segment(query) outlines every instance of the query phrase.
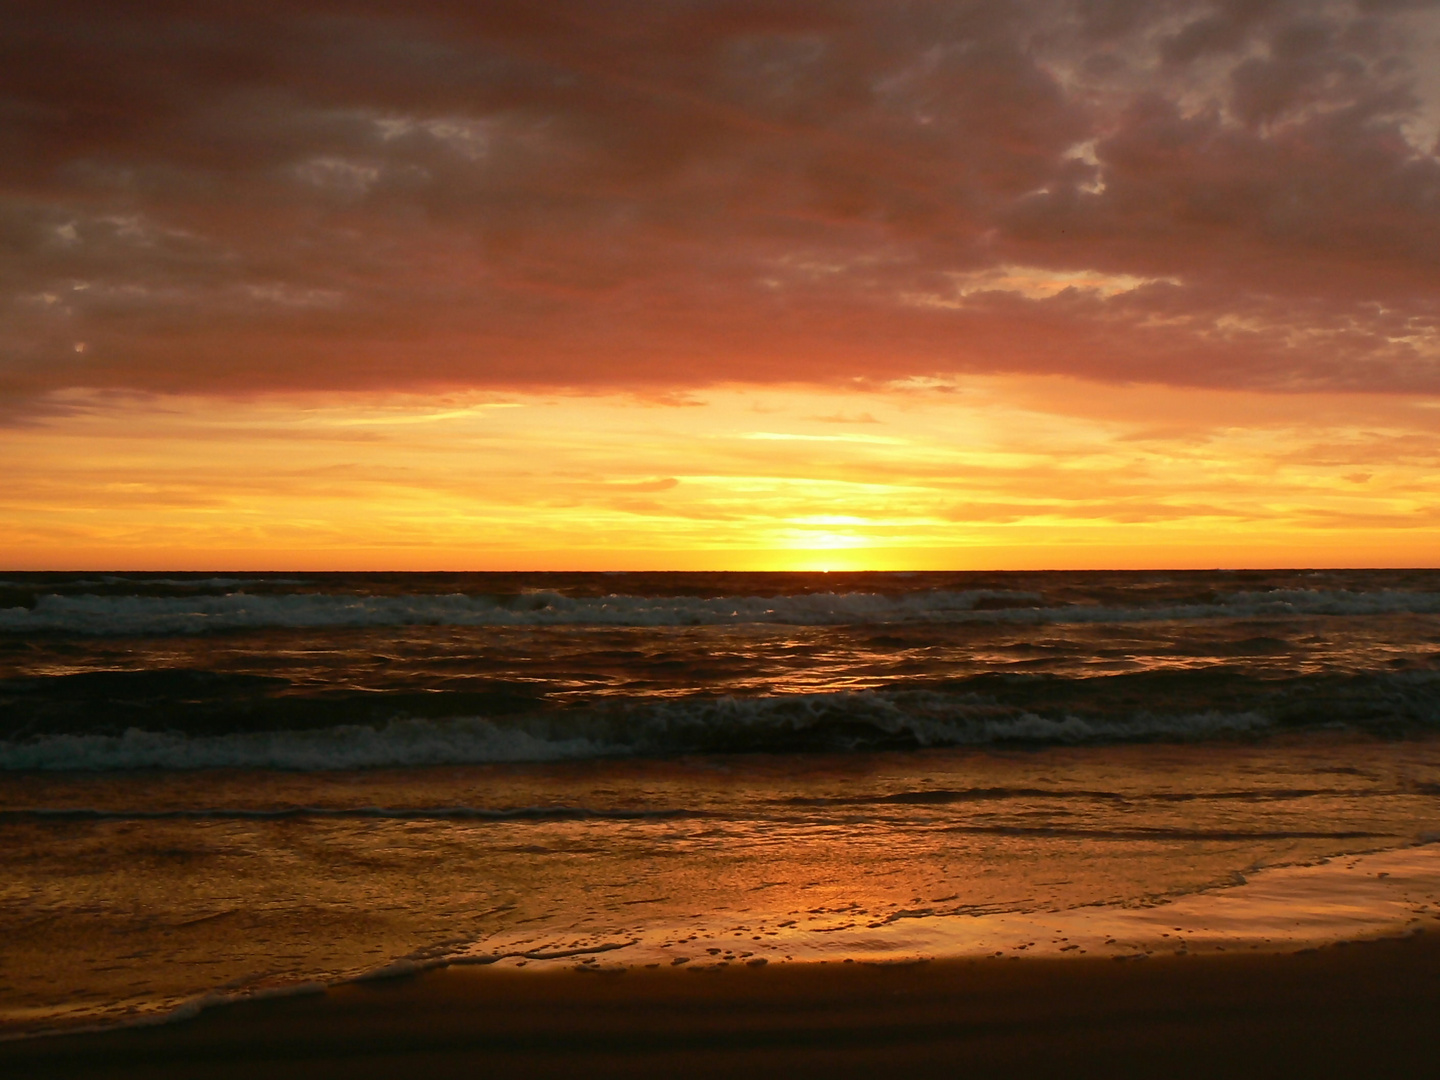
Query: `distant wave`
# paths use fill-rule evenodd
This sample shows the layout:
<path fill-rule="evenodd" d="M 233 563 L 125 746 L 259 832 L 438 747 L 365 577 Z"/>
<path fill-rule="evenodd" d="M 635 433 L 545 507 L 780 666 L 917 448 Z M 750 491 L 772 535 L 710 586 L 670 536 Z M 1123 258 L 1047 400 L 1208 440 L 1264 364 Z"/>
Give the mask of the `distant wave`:
<path fill-rule="evenodd" d="M 196 735 L 132 728 L 119 735 L 66 734 L 0 744 L 0 769 L 68 770 L 239 768 L 318 770 L 557 760 L 727 752 L 792 752 L 1008 744 L 1074 744 L 1160 740 L 1193 740 L 1262 733 L 1274 722 L 1258 713 L 1200 712 L 1182 715 L 1141 715 L 1114 718 L 1048 717 L 962 694 L 933 691 L 869 691 L 757 698 L 720 697 L 613 708 L 555 712 L 505 719 L 398 719 L 379 726 L 346 725 L 317 729 Z"/>
<path fill-rule="evenodd" d="M 1440 614 L 1440 592 L 1397 590 L 1366 591 L 1303 589 L 1240 591 L 1202 603 L 1143 606 L 1065 605 L 1048 607 L 1039 593 L 987 589 L 920 591 L 895 595 L 867 592 L 798 594 L 775 597 L 661 597 L 635 596 L 573 597 L 549 590 L 504 597 L 477 595 L 378 595 L 319 593 L 253 594 L 242 592 L 194 596 L 42 595 L 33 607 L 0 608 L 0 633 L 59 632 L 104 635 L 184 634 L 282 627 L 317 628 L 423 625 L 452 626 L 598 626 L 665 627 L 766 623 L 811 626 L 945 622 L 1094 623 L 1301 615 Z"/>

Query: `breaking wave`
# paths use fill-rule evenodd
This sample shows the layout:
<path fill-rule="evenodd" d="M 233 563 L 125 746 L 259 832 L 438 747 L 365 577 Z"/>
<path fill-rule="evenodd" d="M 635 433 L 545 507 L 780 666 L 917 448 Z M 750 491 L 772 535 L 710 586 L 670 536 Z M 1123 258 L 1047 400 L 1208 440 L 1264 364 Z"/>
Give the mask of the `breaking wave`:
<path fill-rule="evenodd" d="M 603 709 L 582 709 L 512 718 L 397 719 L 378 726 L 344 725 L 312 730 L 253 731 L 197 735 L 132 728 L 120 734 L 66 734 L 0 743 L 0 770 L 71 770 L 241 768 L 320 770 L 566 760 L 632 756 L 666 756 L 691 753 L 828 751 L 1020 744 L 1041 745 L 1203 739 L 1265 733 L 1274 722 L 1260 713 L 1207 711 L 1181 715 L 1140 714 L 1114 718 L 1042 715 L 962 694 L 927 691 L 872 691 L 757 698 L 722 697 Z"/>

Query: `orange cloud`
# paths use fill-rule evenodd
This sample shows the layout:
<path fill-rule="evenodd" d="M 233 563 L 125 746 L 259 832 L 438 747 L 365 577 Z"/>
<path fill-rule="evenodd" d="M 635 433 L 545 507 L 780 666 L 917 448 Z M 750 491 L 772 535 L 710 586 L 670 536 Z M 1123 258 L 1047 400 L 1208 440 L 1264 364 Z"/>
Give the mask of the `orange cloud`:
<path fill-rule="evenodd" d="M 1434 293 L 1440 246 L 1440 89 L 1432 77 L 1440 15 L 1432 5 L 1005 0 L 907 5 L 831 0 L 642 4 L 625 0 L 349 2 L 297 7 L 56 1 L 0 14 L 0 321 L 0 408 L 14 420 L 63 407 L 66 388 L 237 395 L 299 391 L 586 388 L 663 395 L 731 382 L 847 384 L 990 371 L 1228 388 L 1431 392 L 1440 387 L 1440 313 Z"/>

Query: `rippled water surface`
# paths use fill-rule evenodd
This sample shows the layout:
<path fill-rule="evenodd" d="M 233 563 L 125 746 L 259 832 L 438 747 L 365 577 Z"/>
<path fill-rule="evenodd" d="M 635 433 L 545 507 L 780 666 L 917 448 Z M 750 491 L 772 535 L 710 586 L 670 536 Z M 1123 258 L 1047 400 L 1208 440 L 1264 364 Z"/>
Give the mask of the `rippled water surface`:
<path fill-rule="evenodd" d="M 195 996 L 350 977 L 402 960 L 465 953 L 518 936 L 552 950 L 674 927 L 807 925 L 822 916 L 839 928 L 1151 902 L 1235 883 L 1258 868 L 1427 842 L 1440 836 L 1440 573 L 1412 572 L 1218 574 L 117 576 L 10 575 L 0 588 L 0 931 L 0 1023 L 14 1031 L 153 1015 Z"/>

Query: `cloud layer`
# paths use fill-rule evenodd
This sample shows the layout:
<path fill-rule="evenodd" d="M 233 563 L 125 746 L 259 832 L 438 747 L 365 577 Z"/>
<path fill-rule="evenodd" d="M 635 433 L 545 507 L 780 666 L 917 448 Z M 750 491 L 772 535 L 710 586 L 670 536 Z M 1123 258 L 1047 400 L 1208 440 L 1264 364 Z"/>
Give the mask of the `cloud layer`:
<path fill-rule="evenodd" d="M 1440 10 L 1432 3 L 1136 0 L 921 2 L 446 2 L 213 5 L 46 2 L 8 4 L 0 27 L 0 408 L 21 416 L 69 386 L 194 393 L 466 387 L 642 389 L 657 393 L 728 381 L 879 383 L 956 372 L 1058 373 L 1093 378 L 1278 390 L 1440 391 Z"/>

